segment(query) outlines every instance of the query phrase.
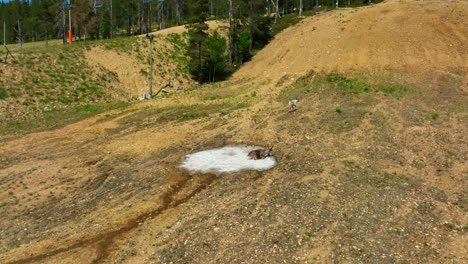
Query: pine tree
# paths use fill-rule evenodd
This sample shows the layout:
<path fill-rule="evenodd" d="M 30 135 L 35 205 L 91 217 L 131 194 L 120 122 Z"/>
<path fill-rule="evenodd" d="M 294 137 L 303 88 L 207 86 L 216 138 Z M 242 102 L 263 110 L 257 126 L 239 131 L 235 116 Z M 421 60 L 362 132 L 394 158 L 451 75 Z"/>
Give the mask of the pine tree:
<path fill-rule="evenodd" d="M 111 29 L 110 20 L 110 9 L 107 8 L 102 11 L 104 12 L 101 24 L 102 36 L 104 38 L 110 38 Z"/>
<path fill-rule="evenodd" d="M 194 19 L 194 23 L 187 26 L 188 30 L 189 38 L 189 43 L 188 47 L 187 54 L 190 58 L 189 67 L 190 73 L 197 78 L 199 84 L 201 84 L 203 80 L 203 67 L 206 60 L 207 54 L 207 50 L 206 43 L 208 34 L 205 32 L 208 30 L 208 26 L 205 22 L 207 17 L 208 11 L 208 0 L 197 0 L 193 3 Z"/>
<path fill-rule="evenodd" d="M 206 77 L 207 75 L 209 81 L 215 82 L 217 74 L 223 74 L 225 71 L 225 67 L 227 59 L 226 52 L 226 39 L 219 34 L 217 30 L 215 30 L 212 35 L 208 37 L 207 42 L 207 47 L 209 51 L 209 54 L 204 72 Z"/>
<path fill-rule="evenodd" d="M 269 17 L 265 17 L 262 13 L 266 7 L 264 1 L 260 0 L 248 0 L 248 27 L 250 35 L 250 41 L 249 52 L 252 52 L 253 47 L 257 44 L 261 47 L 265 45 L 271 39 L 270 28 L 271 21 Z"/>

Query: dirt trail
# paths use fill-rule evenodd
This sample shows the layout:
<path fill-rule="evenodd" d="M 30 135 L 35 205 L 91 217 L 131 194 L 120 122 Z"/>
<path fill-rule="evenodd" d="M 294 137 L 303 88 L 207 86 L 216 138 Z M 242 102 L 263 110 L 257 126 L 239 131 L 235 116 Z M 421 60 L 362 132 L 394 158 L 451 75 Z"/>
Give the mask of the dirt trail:
<path fill-rule="evenodd" d="M 265 48 L 258 53 L 254 58 L 235 73 L 235 77 L 263 77 L 277 82 L 284 75 L 300 76 L 311 70 L 328 72 L 335 71 L 391 69 L 409 71 L 468 71 L 468 1 L 411 1 L 389 0 L 377 5 L 356 9 L 340 9 L 306 18 L 296 26 L 287 29 L 279 35 Z"/>
<path fill-rule="evenodd" d="M 173 185 L 168 187 L 168 191 L 161 194 L 161 206 L 155 210 L 145 213 L 127 221 L 125 224 L 120 224 L 117 229 L 108 231 L 94 235 L 90 235 L 81 239 L 73 240 L 68 244 L 62 244 L 56 249 L 52 250 L 49 248 L 46 253 L 6 263 L 13 264 L 21 264 L 42 261 L 48 257 L 79 248 L 83 248 L 91 244 L 95 244 L 97 249 L 96 258 L 90 263 L 102 263 L 108 256 L 111 253 L 110 248 L 112 247 L 126 236 L 128 232 L 133 230 L 143 223 L 163 213 L 168 209 L 175 208 L 206 188 L 216 179 L 216 175 L 195 175 L 191 177 L 174 168 L 174 163 L 167 167 L 172 173 L 171 177 L 180 178 Z M 195 188 L 189 186 L 187 191 L 188 182 L 196 182 Z"/>

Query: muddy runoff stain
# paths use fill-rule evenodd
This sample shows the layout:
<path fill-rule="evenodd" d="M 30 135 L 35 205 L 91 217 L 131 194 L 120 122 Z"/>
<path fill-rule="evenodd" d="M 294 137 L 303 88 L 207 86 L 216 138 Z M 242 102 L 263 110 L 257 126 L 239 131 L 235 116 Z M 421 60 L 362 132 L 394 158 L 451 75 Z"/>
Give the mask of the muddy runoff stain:
<path fill-rule="evenodd" d="M 194 196 L 208 187 L 217 178 L 215 174 L 207 173 L 203 174 L 197 173 L 189 175 L 184 171 L 176 168 L 174 163 L 164 164 L 168 172 L 163 176 L 174 180 L 165 191 L 160 194 L 161 204 L 152 210 L 142 213 L 131 219 L 128 219 L 119 225 L 109 228 L 102 232 L 90 234 L 84 234 L 79 238 L 67 240 L 57 243 L 55 248 L 48 247 L 39 252 L 31 253 L 29 257 L 7 262 L 9 264 L 14 264 L 38 262 L 42 263 L 48 258 L 63 253 L 82 248 L 92 248 L 96 251 L 94 259 L 90 259 L 89 263 L 100 263 L 108 259 L 114 251 L 118 251 L 121 243 L 127 239 L 131 232 L 144 222 L 164 213 L 168 209 L 175 208 L 191 199 Z"/>
<path fill-rule="evenodd" d="M 113 252 L 118 251 L 121 243 L 127 239 L 131 232 L 141 224 L 163 213 L 168 209 L 175 208 L 191 199 L 194 196 L 208 187 L 218 178 L 217 176 L 244 170 L 252 170 L 263 171 L 273 168 L 276 164 L 274 157 L 269 156 L 263 159 L 255 160 L 248 159 L 248 153 L 253 150 L 262 149 L 261 147 L 242 145 L 237 145 L 207 150 L 187 155 L 182 158 L 182 162 L 178 165 L 171 163 L 162 162 L 167 171 L 163 177 L 171 180 L 172 182 L 165 191 L 160 194 L 161 204 L 152 210 L 142 213 L 131 219 L 128 219 L 120 224 L 109 228 L 102 232 L 91 234 L 84 234 L 80 237 L 59 243 L 55 248 L 48 248 L 31 254 L 27 257 L 6 263 L 13 264 L 39 262 L 44 262 L 44 260 L 55 255 L 82 248 L 93 248 L 95 251 L 94 258 L 90 259 L 90 263 L 100 263 L 110 258 Z M 155 163 L 147 163 L 143 162 L 142 167 L 151 166 Z"/>
<path fill-rule="evenodd" d="M 182 158 L 181 163 L 178 167 L 186 171 L 191 174 L 200 173 L 210 173 L 218 176 L 240 171 L 251 170 L 264 171 L 272 168 L 277 165 L 275 158 L 271 156 L 256 160 L 250 159 L 248 157 L 249 152 L 258 149 L 263 149 L 263 147 L 242 145 L 234 145 L 202 151 L 184 156 Z"/>

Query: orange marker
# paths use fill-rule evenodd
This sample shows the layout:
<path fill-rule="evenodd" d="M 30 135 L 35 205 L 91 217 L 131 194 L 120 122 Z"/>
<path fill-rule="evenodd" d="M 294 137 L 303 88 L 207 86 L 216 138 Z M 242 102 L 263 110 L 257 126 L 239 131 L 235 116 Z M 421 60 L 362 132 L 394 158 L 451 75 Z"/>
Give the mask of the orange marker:
<path fill-rule="evenodd" d="M 72 44 L 72 31 L 70 30 L 68 31 L 69 37 L 69 44 Z"/>

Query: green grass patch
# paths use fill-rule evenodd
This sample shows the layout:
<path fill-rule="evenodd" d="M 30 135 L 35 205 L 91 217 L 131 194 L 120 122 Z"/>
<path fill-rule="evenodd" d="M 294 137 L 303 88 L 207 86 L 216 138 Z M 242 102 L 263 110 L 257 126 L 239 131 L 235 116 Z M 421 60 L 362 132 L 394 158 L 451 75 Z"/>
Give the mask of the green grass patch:
<path fill-rule="evenodd" d="M 392 96 L 398 98 L 402 98 L 415 93 L 412 89 L 402 85 L 389 85 L 380 83 L 374 84 L 367 80 L 369 78 L 361 77 L 352 78 L 339 73 L 330 73 L 326 74 L 322 73 L 316 73 L 312 71 L 300 77 L 281 91 L 278 97 L 278 101 L 285 101 L 290 100 L 293 98 L 300 98 L 311 92 L 315 93 L 327 91 L 335 91 L 343 94 L 358 95 L 366 94 L 369 95 L 381 92 L 388 96 Z M 276 85 L 281 85 L 290 76 L 284 75 Z"/>
<path fill-rule="evenodd" d="M 335 73 L 330 73 L 323 78 L 323 80 L 330 84 L 334 85 L 336 88 L 346 93 L 357 94 L 368 92 L 371 90 L 370 86 L 367 82 L 356 79 L 350 79 L 346 77 L 343 75 Z"/>
<path fill-rule="evenodd" d="M 444 226 L 448 228 L 449 229 L 455 229 L 456 227 L 456 225 L 452 223 L 444 223 Z"/>
<path fill-rule="evenodd" d="M 278 100 L 281 101 L 286 102 L 292 99 L 293 98 L 301 98 L 306 94 L 312 92 L 316 92 L 316 89 L 312 86 L 314 78 L 316 75 L 316 73 L 312 71 L 298 78 L 295 82 L 281 90 L 280 95 L 279 93 Z M 290 78 L 288 77 L 290 76 L 286 75 L 282 77 Z M 282 80 L 280 78 L 280 82 L 281 81 L 282 84 Z"/>
<path fill-rule="evenodd" d="M 63 109 L 56 109 L 44 112 L 40 116 L 36 118 L 24 121 L 13 121 L 5 123 L 0 123 L 0 134 L 5 135 L 14 135 L 12 134 L 20 135 L 38 131 L 46 130 L 51 128 L 55 128 L 90 117 L 96 114 L 116 109 L 122 110 L 128 107 L 131 104 L 127 102 L 116 102 L 112 103 L 91 105 L 85 105 Z"/>
<path fill-rule="evenodd" d="M 5 89 L 6 88 L 0 87 L 0 100 L 5 98 L 7 97 L 7 93 Z"/>
<path fill-rule="evenodd" d="M 386 95 L 389 95 L 397 97 L 403 97 L 408 94 L 409 90 L 407 87 L 400 85 L 394 86 L 390 86 L 378 85 L 375 89 L 376 92 L 382 92 Z"/>
<path fill-rule="evenodd" d="M 273 37 L 285 29 L 291 26 L 293 26 L 300 22 L 303 18 L 298 16 L 296 15 L 298 14 L 290 14 L 278 18 L 277 23 L 273 23 L 271 27 L 271 32 Z"/>

